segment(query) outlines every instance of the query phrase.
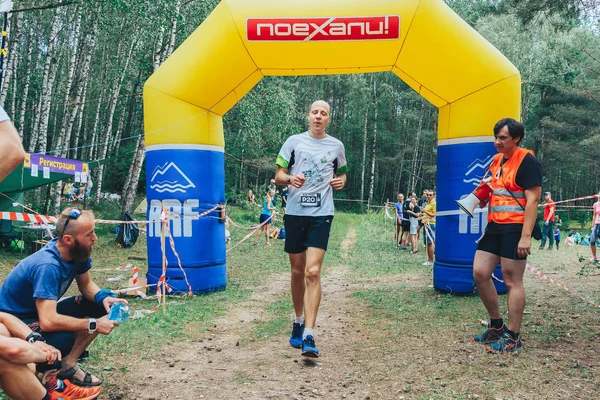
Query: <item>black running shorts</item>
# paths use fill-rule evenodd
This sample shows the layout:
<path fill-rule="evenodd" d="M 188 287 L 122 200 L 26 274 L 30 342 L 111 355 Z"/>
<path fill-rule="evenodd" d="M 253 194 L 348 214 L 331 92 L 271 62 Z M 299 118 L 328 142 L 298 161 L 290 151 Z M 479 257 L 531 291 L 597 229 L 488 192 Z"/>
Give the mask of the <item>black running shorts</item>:
<path fill-rule="evenodd" d="M 521 232 L 509 232 L 497 234 L 491 234 L 486 232 L 482 239 L 479 241 L 477 249 L 483 251 L 497 255 L 508 259 L 519 260 L 525 260 L 527 257 L 519 257 L 517 253 L 518 246 L 521 236 Z"/>
<path fill-rule="evenodd" d="M 286 232 L 286 236 L 284 249 L 287 253 L 294 254 L 298 254 L 303 252 L 309 247 L 313 247 L 327 250 L 328 243 L 333 216 L 298 216 L 285 214 L 284 219 L 284 225 Z"/>

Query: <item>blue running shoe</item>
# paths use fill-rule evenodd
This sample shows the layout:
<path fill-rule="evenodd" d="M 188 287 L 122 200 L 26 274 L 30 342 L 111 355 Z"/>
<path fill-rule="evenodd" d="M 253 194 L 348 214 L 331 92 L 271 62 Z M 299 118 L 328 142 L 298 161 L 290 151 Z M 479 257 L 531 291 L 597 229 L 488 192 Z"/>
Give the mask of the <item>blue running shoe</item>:
<path fill-rule="evenodd" d="M 498 341 L 487 346 L 486 345 L 486 350 L 492 353 L 498 353 L 502 354 L 515 353 L 522 350 L 522 343 L 520 339 L 521 338 L 515 339 L 507 332 L 504 332 L 501 337 Z"/>
<path fill-rule="evenodd" d="M 319 357 L 319 351 L 316 347 L 315 342 L 313 336 L 309 335 L 302 341 L 302 356 L 315 358 Z"/>
<path fill-rule="evenodd" d="M 301 348 L 302 346 L 302 339 L 304 328 L 304 324 L 302 324 L 294 323 L 290 339 L 289 340 L 290 345 L 295 348 Z"/>
<path fill-rule="evenodd" d="M 501 328 L 497 329 L 491 327 L 485 332 L 479 335 L 474 336 L 471 340 L 475 343 L 488 344 L 496 342 L 501 339 L 502 336 L 507 330 L 505 323 Z"/>

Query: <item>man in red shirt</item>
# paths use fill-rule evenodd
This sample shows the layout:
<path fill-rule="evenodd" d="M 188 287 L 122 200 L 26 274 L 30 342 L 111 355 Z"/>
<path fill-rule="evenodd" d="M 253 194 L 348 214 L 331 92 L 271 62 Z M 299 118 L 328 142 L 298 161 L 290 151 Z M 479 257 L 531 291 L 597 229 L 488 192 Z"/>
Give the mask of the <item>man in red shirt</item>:
<path fill-rule="evenodd" d="M 548 250 L 552 250 L 554 242 L 553 230 L 553 226 L 555 217 L 555 213 L 556 207 L 554 202 L 551 197 L 551 192 L 545 192 L 544 196 L 545 200 L 544 213 L 544 224 L 542 227 L 542 238 L 541 243 L 539 249 L 542 250 L 544 249 L 546 242 L 547 237 L 549 241 Z"/>

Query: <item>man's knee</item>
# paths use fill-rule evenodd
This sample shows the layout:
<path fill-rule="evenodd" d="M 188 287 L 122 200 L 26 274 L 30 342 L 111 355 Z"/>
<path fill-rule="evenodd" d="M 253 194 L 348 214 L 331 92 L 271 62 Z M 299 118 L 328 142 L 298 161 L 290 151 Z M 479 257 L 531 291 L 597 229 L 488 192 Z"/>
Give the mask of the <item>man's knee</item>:
<path fill-rule="evenodd" d="M 293 279 L 303 279 L 304 277 L 304 267 L 296 267 L 292 266 L 291 271 L 292 280 Z"/>
<path fill-rule="evenodd" d="M 45 339 L 48 344 L 54 347 L 60 351 L 63 357 L 67 356 L 71 351 L 75 343 L 76 335 L 74 332 L 69 332 L 66 331 L 62 332 L 44 332 L 43 334 Z"/>
<path fill-rule="evenodd" d="M 490 279 L 491 279 L 491 274 L 488 273 L 485 269 L 481 268 L 476 268 L 476 266 L 473 270 L 473 277 L 475 281 L 477 283 L 486 281 Z"/>
<path fill-rule="evenodd" d="M 312 282 L 316 282 L 319 281 L 320 277 L 320 271 L 321 269 L 319 265 L 315 265 L 313 266 L 309 266 L 306 268 L 305 275 L 305 279 Z"/>

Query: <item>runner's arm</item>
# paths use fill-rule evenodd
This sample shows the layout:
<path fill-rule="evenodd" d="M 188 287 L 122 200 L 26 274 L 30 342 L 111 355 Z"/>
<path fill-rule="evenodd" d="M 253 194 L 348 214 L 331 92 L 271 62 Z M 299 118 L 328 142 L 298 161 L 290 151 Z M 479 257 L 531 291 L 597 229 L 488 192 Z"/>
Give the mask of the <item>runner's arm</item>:
<path fill-rule="evenodd" d="M 57 309 L 57 301 L 46 299 L 36 299 L 36 306 L 40 321 L 40 327 L 43 332 L 66 331 L 86 331 L 88 328 L 88 318 L 82 319 L 76 318 L 61 314 L 58 314 Z"/>
<path fill-rule="evenodd" d="M 95 302 L 95 295 L 101 290 L 99 286 L 94 282 L 91 279 L 89 271 L 85 272 L 85 273 L 77 275 L 76 278 L 77 285 L 79 290 L 83 296 L 83 297 L 92 302 Z"/>
<path fill-rule="evenodd" d="M 346 173 L 341 173 L 343 174 L 336 174 L 334 179 L 333 179 L 329 182 L 333 189 L 337 190 L 341 190 L 345 186 L 347 178 Z"/>
<path fill-rule="evenodd" d="M 0 324 L 3 324 L 12 336 L 16 338 L 25 340 L 32 331 L 26 324 L 16 317 L 10 314 L 6 313 L 0 312 Z"/>
<path fill-rule="evenodd" d="M 10 120 L 5 120 L 0 123 L 0 142 L 3 144 L 0 147 L 0 172 L 0 181 L 4 180 L 5 177 L 25 159 L 25 152 L 21 140 L 17 131 L 14 127 Z"/>
<path fill-rule="evenodd" d="M 0 336 L 0 357 L 15 364 L 39 363 L 47 361 L 46 353 L 35 346 L 29 343 L 24 340 L 5 336 Z"/>

